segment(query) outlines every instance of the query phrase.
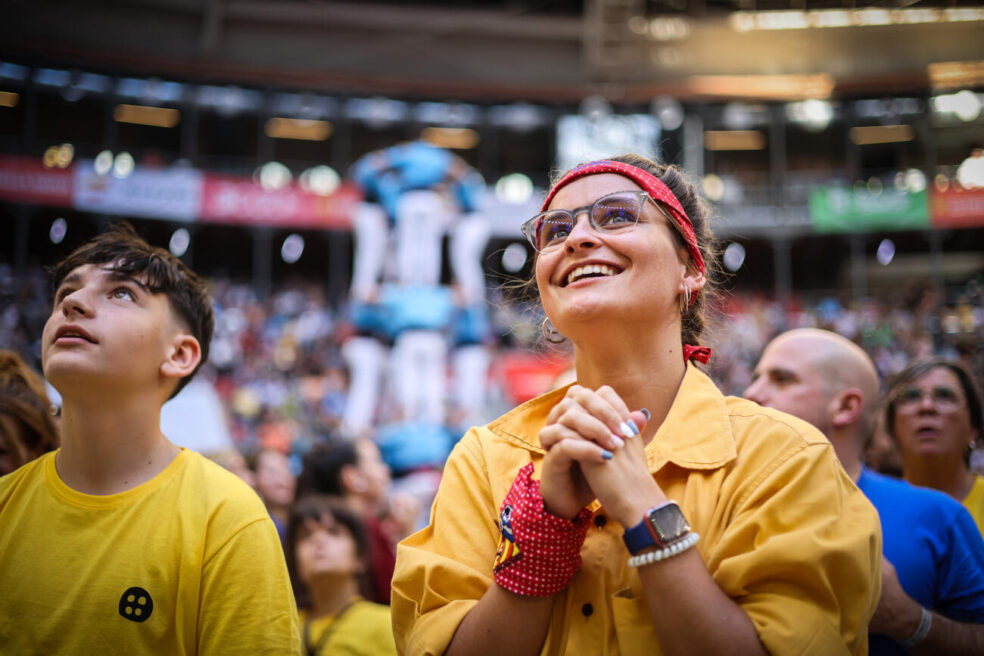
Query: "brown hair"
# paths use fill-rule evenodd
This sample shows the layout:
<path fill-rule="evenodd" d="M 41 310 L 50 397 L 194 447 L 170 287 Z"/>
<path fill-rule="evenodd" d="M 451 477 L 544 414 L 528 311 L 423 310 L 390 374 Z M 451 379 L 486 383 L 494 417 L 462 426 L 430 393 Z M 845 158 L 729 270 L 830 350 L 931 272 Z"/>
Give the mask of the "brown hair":
<path fill-rule="evenodd" d="M 207 359 L 214 326 L 214 319 L 210 295 L 206 282 L 167 250 L 150 245 L 138 235 L 130 224 L 122 222 L 114 225 L 107 231 L 75 250 L 52 269 L 53 287 L 56 291 L 65 278 L 78 267 L 89 264 L 95 265 L 106 264 L 114 271 L 137 277 L 144 276 L 147 288 L 154 294 L 162 293 L 167 296 L 171 309 L 178 314 L 199 344 L 201 351 L 201 360 L 193 372 L 180 380 L 171 397 L 177 394 L 194 376 Z"/>
<path fill-rule="evenodd" d="M 310 604 L 310 596 L 306 586 L 298 576 L 296 555 L 297 537 L 300 529 L 308 519 L 321 524 L 328 515 L 348 530 L 354 541 L 358 558 L 364 563 L 363 572 L 357 576 L 360 594 L 365 597 L 369 597 L 370 575 L 369 541 L 363 521 L 338 499 L 323 495 L 310 495 L 297 498 L 291 509 L 286 532 L 285 545 L 286 561 L 298 608 L 307 608 Z"/>
<path fill-rule="evenodd" d="M 682 170 L 673 165 L 663 164 L 636 154 L 627 154 L 606 159 L 610 161 L 625 163 L 648 172 L 665 184 L 678 200 L 692 223 L 698 246 L 705 263 L 705 285 L 689 307 L 681 312 L 681 343 L 697 345 L 701 343 L 709 321 L 708 308 L 716 293 L 716 286 L 720 273 L 715 242 L 709 225 L 712 213 L 698 195 L 696 186 L 688 179 Z M 686 243 L 673 221 L 668 221 L 678 245 L 686 249 Z M 551 188 L 558 183 L 569 171 L 555 172 L 551 175 Z M 523 287 L 532 290 L 536 288 L 535 276 L 524 283 Z M 692 259 L 689 266 L 693 266 Z"/>
<path fill-rule="evenodd" d="M 0 439 L 11 454 L 14 469 L 59 446 L 58 432 L 52 413 L 52 409 L 42 378 L 27 366 L 15 351 L 0 350 Z M 8 472 L 0 470 L 0 476 Z"/>

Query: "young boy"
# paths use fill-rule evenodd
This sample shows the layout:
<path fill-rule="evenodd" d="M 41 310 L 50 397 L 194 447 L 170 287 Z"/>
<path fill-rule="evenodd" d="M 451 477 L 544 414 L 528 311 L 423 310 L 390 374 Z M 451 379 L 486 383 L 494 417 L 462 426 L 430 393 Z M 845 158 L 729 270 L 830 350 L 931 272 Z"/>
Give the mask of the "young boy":
<path fill-rule="evenodd" d="M 206 358 L 213 327 L 210 299 L 204 281 L 165 250 L 150 247 L 127 225 L 118 226 L 76 250 L 54 269 L 54 306 L 43 332 L 42 359 L 45 376 L 63 396 L 61 447 L 0 479 L 0 652 L 14 654 L 290 654 L 299 652 L 297 616 L 280 541 L 262 502 L 243 481 L 198 454 L 173 445 L 159 430 L 161 406 L 189 381 Z"/>

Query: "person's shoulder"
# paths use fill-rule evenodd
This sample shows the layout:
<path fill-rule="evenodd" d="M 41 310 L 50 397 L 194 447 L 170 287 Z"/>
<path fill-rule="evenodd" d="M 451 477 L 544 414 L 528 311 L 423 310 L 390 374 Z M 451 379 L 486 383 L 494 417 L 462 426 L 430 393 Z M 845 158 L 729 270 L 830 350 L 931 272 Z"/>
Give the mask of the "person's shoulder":
<path fill-rule="evenodd" d="M 41 482 L 44 477 L 45 467 L 48 460 L 54 457 L 56 452 L 52 451 L 26 463 L 14 471 L 0 477 L 0 507 L 17 490 L 26 485 L 30 485 L 35 482 Z"/>
<path fill-rule="evenodd" d="M 391 615 L 391 610 L 389 606 L 371 601 L 367 600 L 360 600 L 354 605 L 353 610 L 364 616 L 375 618 L 383 619 L 388 622 Z"/>
<path fill-rule="evenodd" d="M 212 512 L 236 512 L 257 518 L 266 517 L 267 513 L 262 502 L 256 493 L 247 483 L 231 472 L 195 451 L 185 450 L 184 455 L 186 459 L 184 476 L 189 486 L 196 489 L 202 503 Z"/>
<path fill-rule="evenodd" d="M 945 493 L 935 489 L 914 485 L 904 480 L 895 478 L 865 469 L 859 480 L 859 487 L 873 502 L 890 500 L 894 504 L 905 507 L 906 513 L 913 517 L 918 516 L 934 515 L 945 523 L 949 523 L 967 511 L 962 504 Z"/>
<path fill-rule="evenodd" d="M 725 398 L 727 412 L 736 436 L 759 435 L 767 433 L 774 446 L 779 446 L 778 440 L 785 440 L 790 446 L 829 445 L 829 441 L 818 429 L 808 422 L 787 413 L 763 406 L 743 398 L 729 396 Z"/>

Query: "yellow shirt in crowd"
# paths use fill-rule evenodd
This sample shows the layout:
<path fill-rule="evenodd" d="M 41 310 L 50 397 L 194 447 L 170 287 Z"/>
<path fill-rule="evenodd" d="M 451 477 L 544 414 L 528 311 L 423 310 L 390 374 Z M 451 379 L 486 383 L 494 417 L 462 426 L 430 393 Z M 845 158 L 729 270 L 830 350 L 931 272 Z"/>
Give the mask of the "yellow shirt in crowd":
<path fill-rule="evenodd" d="M 98 496 L 82 494 L 66 486 L 56 471 L 54 451 L 0 479 L 0 654 L 35 654 L 184 656 L 198 654 L 284 655 L 298 653 L 300 646 L 297 613 L 277 532 L 260 499 L 242 480 L 193 451 L 183 450 L 157 477 L 121 494 Z"/>
<path fill-rule="evenodd" d="M 879 597 L 882 551 L 879 518 L 873 507 L 844 472 L 829 443 L 812 425 L 741 399 L 724 397 L 705 374 L 690 364 L 668 416 L 646 449 L 651 472 L 668 497 L 677 501 L 700 539 L 697 549 L 718 585 L 748 613 L 766 650 L 776 654 L 866 654 L 867 624 Z M 484 427 L 473 429 L 460 441 L 449 458 L 428 526 L 399 544 L 392 599 L 393 627 L 401 654 L 442 654 L 460 623 L 492 583 L 492 565 L 499 539 L 498 510 L 518 470 L 532 460 L 539 470 L 544 454 L 537 437 L 549 411 L 566 393 L 563 388 L 532 400 Z M 596 501 L 590 507 L 595 517 L 581 551 L 583 564 L 567 589 L 556 596 L 543 654 L 652 655 L 660 652 L 637 571 L 627 565 L 628 553 L 621 538 L 623 530 Z"/>
<path fill-rule="evenodd" d="M 397 655 L 391 625 L 390 607 L 363 600 L 355 602 L 338 616 L 323 616 L 309 621 L 305 612 L 300 613 L 301 626 L 305 627 L 302 633 L 306 639 L 305 652 L 317 656 L 382 656 Z"/>
<path fill-rule="evenodd" d="M 970 491 L 961 503 L 965 506 L 970 513 L 982 534 L 984 536 L 984 477 L 976 474 L 974 483 Z"/>

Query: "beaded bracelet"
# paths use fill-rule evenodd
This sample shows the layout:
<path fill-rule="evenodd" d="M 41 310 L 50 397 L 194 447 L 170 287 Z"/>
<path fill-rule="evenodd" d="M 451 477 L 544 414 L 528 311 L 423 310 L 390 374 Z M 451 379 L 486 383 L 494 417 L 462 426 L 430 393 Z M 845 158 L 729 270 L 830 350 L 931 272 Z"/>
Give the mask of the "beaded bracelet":
<path fill-rule="evenodd" d="M 628 565 L 638 568 L 638 567 L 660 561 L 677 555 L 695 546 L 699 540 L 699 534 L 692 532 L 679 541 L 659 550 L 645 553 L 630 557 L 628 560 Z"/>
<path fill-rule="evenodd" d="M 928 611 L 925 607 L 921 607 L 921 616 L 919 624 L 913 634 L 909 637 L 899 641 L 901 645 L 907 648 L 913 647 L 922 642 L 928 634 L 932 625 L 932 613 Z"/>

